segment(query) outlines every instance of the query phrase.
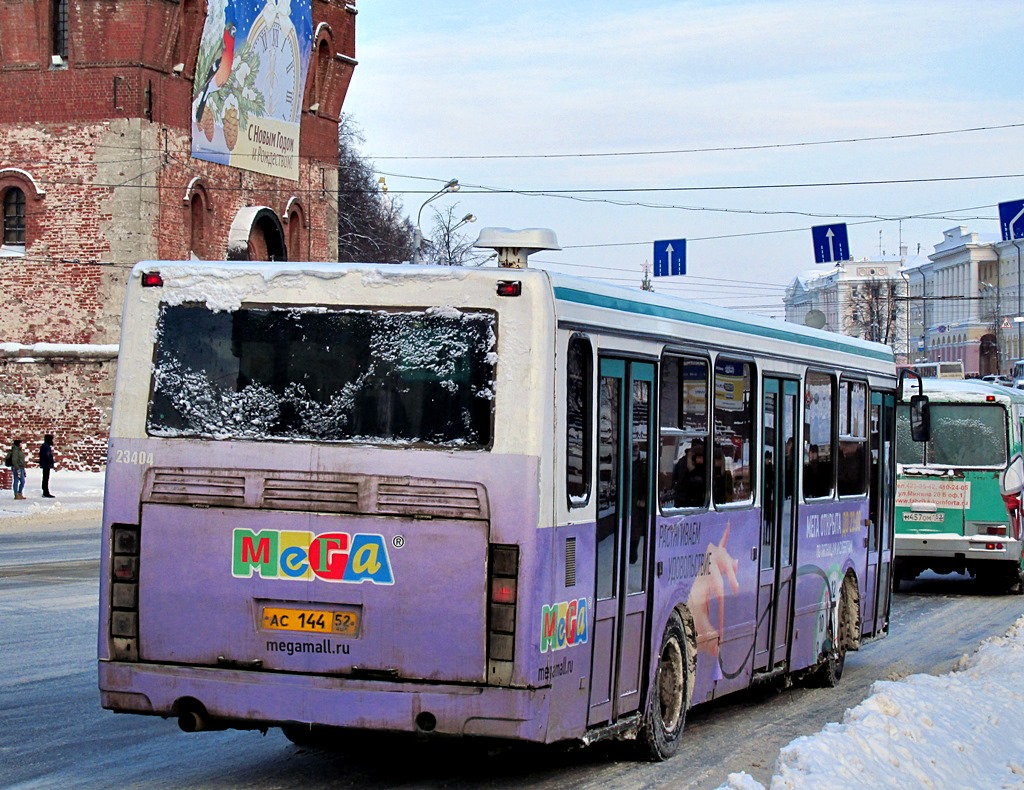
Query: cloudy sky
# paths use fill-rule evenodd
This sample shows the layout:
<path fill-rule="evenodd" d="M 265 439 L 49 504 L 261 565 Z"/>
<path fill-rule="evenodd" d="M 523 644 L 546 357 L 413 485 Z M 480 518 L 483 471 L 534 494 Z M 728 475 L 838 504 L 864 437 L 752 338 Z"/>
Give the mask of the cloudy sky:
<path fill-rule="evenodd" d="M 485 3 L 456 0 L 434 4 L 401 0 L 363 0 L 357 4 L 357 70 L 344 107 L 366 137 L 361 147 L 413 219 L 424 199 L 454 177 L 463 189 L 431 203 L 423 213 L 423 231 L 429 236 L 432 208 L 457 203 L 456 212 L 476 214 L 473 236 L 484 226 L 553 228 L 564 251 L 535 255 L 534 265 L 638 286 L 656 240 L 687 238 L 687 277 L 656 280 L 655 289 L 770 314 L 780 313 L 783 288 L 798 274 L 815 268 L 810 226 L 846 222 L 853 258 L 898 254 L 901 241 L 911 253 L 929 254 L 947 229 L 963 224 L 988 240 L 998 238 L 998 202 L 1024 198 L 1024 116 L 1019 99 L 1024 56 L 1017 42 L 1022 7 L 1012 0 L 835 2 L 824 0 L 658 0 Z"/>

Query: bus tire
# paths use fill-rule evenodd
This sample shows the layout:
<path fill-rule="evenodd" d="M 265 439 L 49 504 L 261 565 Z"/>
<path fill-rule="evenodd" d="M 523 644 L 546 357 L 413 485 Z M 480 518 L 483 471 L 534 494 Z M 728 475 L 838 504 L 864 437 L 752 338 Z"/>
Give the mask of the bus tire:
<path fill-rule="evenodd" d="M 1006 593 L 1012 595 L 1019 595 L 1024 594 L 1024 572 L 1019 565 L 1014 564 L 1008 574 L 1006 589 Z"/>
<path fill-rule="evenodd" d="M 673 756 L 678 750 L 691 694 L 694 659 L 692 641 L 687 635 L 682 618 L 677 611 L 673 611 L 668 620 L 660 647 L 657 663 L 652 681 L 649 706 L 641 727 L 640 740 L 644 754 L 652 761 L 663 761 Z"/>
<path fill-rule="evenodd" d="M 856 584 L 852 582 L 851 577 L 847 577 L 840 588 L 837 617 L 837 633 L 833 634 L 832 645 L 826 657 L 821 663 L 813 678 L 820 687 L 834 688 L 841 680 L 845 664 L 845 657 L 848 647 L 854 644 L 853 634 L 859 623 L 856 610 L 857 604 L 855 597 Z"/>

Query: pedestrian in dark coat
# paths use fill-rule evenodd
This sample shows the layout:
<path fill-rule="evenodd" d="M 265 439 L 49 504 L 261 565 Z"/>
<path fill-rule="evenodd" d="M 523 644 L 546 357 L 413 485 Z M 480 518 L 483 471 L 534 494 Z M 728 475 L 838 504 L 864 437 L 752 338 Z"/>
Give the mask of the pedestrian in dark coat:
<path fill-rule="evenodd" d="M 53 434 L 45 434 L 43 442 L 39 449 L 39 465 L 42 470 L 42 496 L 46 498 L 54 498 L 49 489 L 49 479 L 51 471 L 54 467 L 53 438 Z"/>

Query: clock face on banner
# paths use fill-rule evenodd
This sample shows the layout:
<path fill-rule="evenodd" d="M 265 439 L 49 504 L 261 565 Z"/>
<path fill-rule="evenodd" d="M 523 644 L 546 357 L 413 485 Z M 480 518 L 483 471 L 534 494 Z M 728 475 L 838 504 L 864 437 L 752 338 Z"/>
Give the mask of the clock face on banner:
<path fill-rule="evenodd" d="M 311 0 L 210 0 L 197 64 L 193 119 L 193 157 L 297 181 L 299 174 L 299 139 L 303 94 L 312 47 Z M 213 75 L 208 81 L 202 77 Z"/>
<path fill-rule="evenodd" d="M 300 54 L 296 31 L 289 19 L 275 16 L 268 28 L 266 16 L 260 15 L 254 24 L 249 36 L 253 49 L 261 61 L 255 86 L 263 94 L 265 106 L 264 117 L 295 123 L 299 122 L 301 110 Z"/>

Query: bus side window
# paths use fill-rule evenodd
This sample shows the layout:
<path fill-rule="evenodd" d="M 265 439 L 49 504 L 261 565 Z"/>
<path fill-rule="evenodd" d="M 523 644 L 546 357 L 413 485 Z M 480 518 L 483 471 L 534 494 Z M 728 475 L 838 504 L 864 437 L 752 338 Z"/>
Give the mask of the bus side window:
<path fill-rule="evenodd" d="M 831 496 L 835 477 L 834 438 L 836 431 L 833 406 L 834 398 L 834 380 L 832 376 L 824 373 L 808 372 L 805 379 L 804 440 L 804 471 L 803 490 L 805 498 L 821 498 Z"/>
<path fill-rule="evenodd" d="M 867 490 L 867 387 L 865 383 L 854 381 L 842 381 L 840 385 L 839 411 L 840 419 L 839 429 L 838 490 L 840 496 L 864 494 Z"/>
<path fill-rule="evenodd" d="M 581 336 L 572 336 L 568 345 L 566 372 L 566 437 L 565 442 L 566 464 L 566 489 L 569 507 L 581 507 L 588 504 L 591 486 L 593 438 L 592 434 L 593 392 L 594 388 L 592 347 L 588 338 Z"/>
<path fill-rule="evenodd" d="M 714 420 L 714 446 L 712 459 L 713 501 L 717 504 L 751 501 L 754 481 L 751 474 L 753 453 L 754 415 L 753 367 L 750 363 L 718 357 L 715 363 Z"/>
<path fill-rule="evenodd" d="M 666 356 L 661 367 L 659 412 L 660 416 L 660 458 L 658 479 L 659 503 L 663 509 L 682 508 L 702 508 L 707 506 L 708 494 L 707 460 L 708 454 L 708 387 L 709 365 L 705 358 Z"/>

